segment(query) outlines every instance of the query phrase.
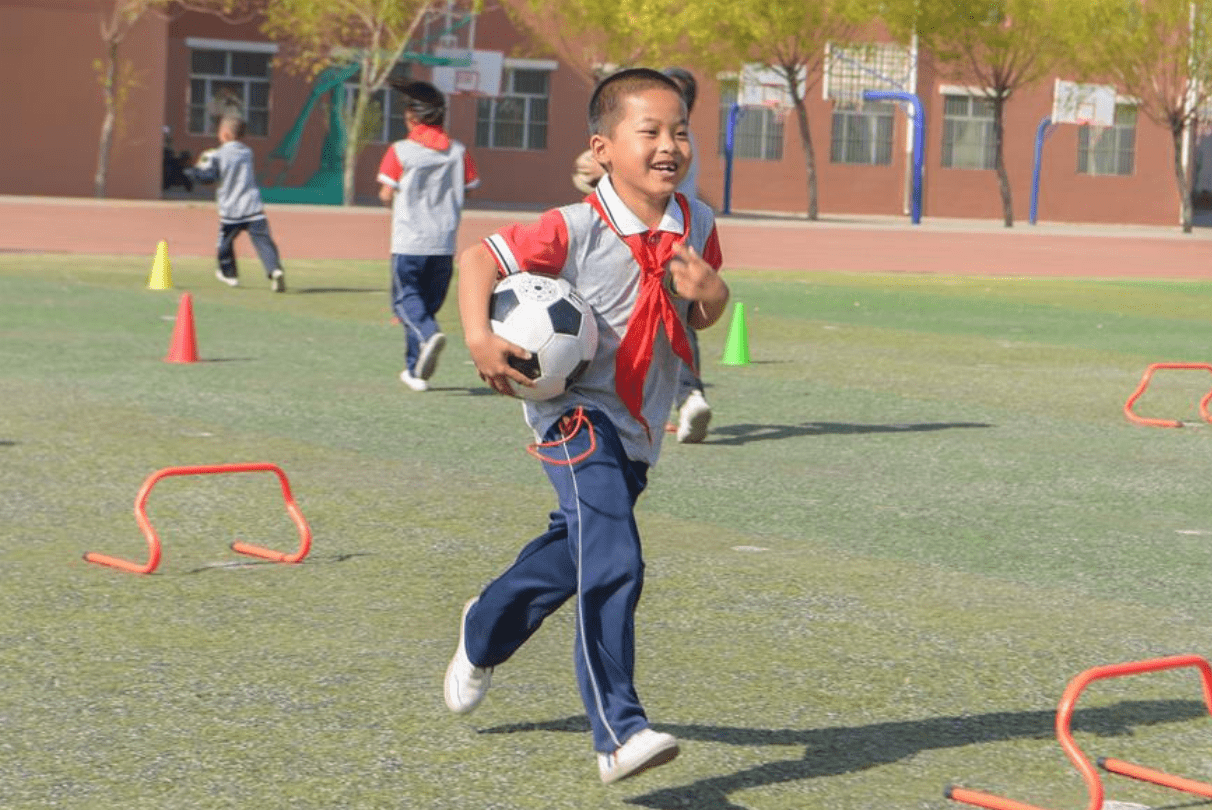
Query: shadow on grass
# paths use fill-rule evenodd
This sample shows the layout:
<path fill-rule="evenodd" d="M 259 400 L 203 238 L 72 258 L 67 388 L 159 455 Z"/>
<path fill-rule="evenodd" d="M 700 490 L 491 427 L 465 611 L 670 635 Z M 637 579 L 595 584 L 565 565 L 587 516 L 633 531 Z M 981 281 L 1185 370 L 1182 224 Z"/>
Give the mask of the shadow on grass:
<path fill-rule="evenodd" d="M 384 293 L 388 292 L 385 288 L 373 287 L 311 287 L 309 288 L 296 288 L 292 291 L 296 294 L 331 293 Z"/>
<path fill-rule="evenodd" d="M 758 424 L 744 423 L 722 426 L 712 430 L 704 444 L 725 445 L 743 445 L 753 441 L 778 440 L 804 436 L 883 433 L 908 433 L 970 428 L 990 428 L 995 426 L 987 423 L 964 422 L 883 424 L 863 424 L 816 422 L 806 422 L 798 425 Z"/>
<path fill-rule="evenodd" d="M 239 555 L 234 559 L 218 563 L 207 564 L 181 573 L 189 575 L 236 569 L 243 569 L 264 566 L 298 565 L 302 566 L 307 565 L 342 563 L 357 557 L 365 557 L 374 556 L 373 552 L 348 552 L 332 554 L 325 556 L 309 555 L 303 560 L 298 563 L 285 563 Z"/>
<path fill-rule="evenodd" d="M 452 394 L 459 394 L 472 397 L 489 396 L 502 396 L 489 386 L 473 387 L 445 386 L 443 387 L 430 387 L 430 391 L 440 392 Z"/>
<path fill-rule="evenodd" d="M 853 773 L 903 760 L 924 751 L 1022 739 L 1054 739 L 1055 710 L 1023 712 L 996 712 L 976 715 L 878 723 L 863 726 L 810 729 L 768 729 L 697 725 L 658 724 L 654 727 L 685 740 L 743 746 L 805 746 L 802 758 L 772 761 L 755 767 L 629 798 L 626 803 L 653 808 L 694 808 L 698 810 L 745 810 L 727 799 L 731 792 L 788 782 Z M 1072 730 L 1109 738 L 1131 736 L 1135 727 L 1192 720 L 1209 715 L 1204 702 L 1193 700 L 1126 701 L 1074 711 Z M 588 733 L 588 720 L 582 715 L 541 722 L 512 724 L 483 729 L 480 734 L 504 734 L 539 731 Z M 1124 752 L 1102 751 L 1088 754 L 1120 755 Z"/>

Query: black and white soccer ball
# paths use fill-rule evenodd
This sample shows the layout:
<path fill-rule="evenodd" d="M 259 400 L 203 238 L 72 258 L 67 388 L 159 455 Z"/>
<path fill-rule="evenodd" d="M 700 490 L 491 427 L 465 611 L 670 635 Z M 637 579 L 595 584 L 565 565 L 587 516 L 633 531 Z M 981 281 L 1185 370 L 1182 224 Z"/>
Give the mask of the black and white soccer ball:
<path fill-rule="evenodd" d="M 510 357 L 510 364 L 534 382 L 534 387 L 513 386 L 518 397 L 538 401 L 550 399 L 564 392 L 582 375 L 595 355 L 598 341 L 598 327 L 593 311 L 580 294 L 563 278 L 524 272 L 511 275 L 496 284 L 490 300 L 490 325 L 495 334 L 531 352 L 529 361 Z"/>
<path fill-rule="evenodd" d="M 209 148 L 202 152 L 195 163 L 195 168 L 202 171 L 209 170 L 218 151 L 218 148 Z"/>

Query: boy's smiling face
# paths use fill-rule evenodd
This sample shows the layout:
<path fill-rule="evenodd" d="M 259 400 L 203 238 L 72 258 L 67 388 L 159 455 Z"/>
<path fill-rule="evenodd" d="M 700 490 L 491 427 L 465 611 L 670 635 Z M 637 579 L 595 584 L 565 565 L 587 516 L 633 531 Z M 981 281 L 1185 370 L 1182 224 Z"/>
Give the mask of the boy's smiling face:
<path fill-rule="evenodd" d="M 649 87 L 623 97 L 618 120 L 606 135 L 591 136 L 590 145 L 594 158 L 607 167 L 613 187 L 625 204 L 651 227 L 654 215 L 658 222 L 670 197 L 687 173 L 692 156 L 684 101 L 676 91 L 660 87 Z"/>

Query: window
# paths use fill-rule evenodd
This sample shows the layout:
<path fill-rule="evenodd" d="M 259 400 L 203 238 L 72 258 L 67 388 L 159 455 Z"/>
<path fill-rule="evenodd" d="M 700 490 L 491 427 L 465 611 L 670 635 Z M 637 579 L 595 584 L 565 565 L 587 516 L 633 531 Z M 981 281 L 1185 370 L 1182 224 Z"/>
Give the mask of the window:
<path fill-rule="evenodd" d="M 375 127 L 369 133 L 369 142 L 389 143 L 405 138 L 407 134 L 407 129 L 403 99 L 398 92 L 393 92 L 389 86 L 374 92 L 371 96 L 371 103 L 367 110 L 367 126 Z M 358 85 L 356 80 L 345 83 L 345 105 L 346 121 L 351 120 L 355 101 L 358 95 Z M 397 66 L 391 73 L 389 80 L 408 79 L 406 66 Z M 447 114 L 447 124 L 449 124 L 449 108 Z"/>
<path fill-rule="evenodd" d="M 1078 131 L 1077 172 L 1081 174 L 1131 176 L 1134 171 L 1134 153 L 1137 111 L 1133 106 L 1116 104 L 1113 127 L 1081 126 Z"/>
<path fill-rule="evenodd" d="M 891 102 L 866 102 L 848 106 L 839 102 L 835 108 L 832 116 L 831 161 L 835 163 L 878 165 L 887 165 L 891 163 L 893 140 L 894 106 Z"/>
<path fill-rule="evenodd" d="M 944 122 L 942 152 L 942 166 L 950 168 L 975 169 L 993 169 L 995 164 L 993 121 L 994 111 L 993 100 L 977 96 L 944 94 Z"/>
<path fill-rule="evenodd" d="M 272 51 L 256 46 L 249 49 L 204 47 L 191 46 L 190 77 L 187 111 L 189 132 L 193 134 L 212 134 L 216 132 L 218 119 L 227 114 L 234 114 L 244 118 L 248 135 L 267 136 L 269 129 L 269 98 Z"/>
<path fill-rule="evenodd" d="M 736 120 L 734 136 L 733 151 L 734 158 L 780 161 L 783 156 L 784 126 L 783 118 L 776 110 L 765 107 L 742 107 Z M 739 79 L 720 79 L 719 141 L 718 150 L 720 155 L 726 155 L 729 116 L 738 92 Z"/>
<path fill-rule="evenodd" d="M 502 78 L 501 96 L 493 98 L 482 98 L 477 101 L 475 144 L 479 147 L 532 150 L 546 150 L 547 136 L 550 71 L 543 69 L 507 69 Z"/>

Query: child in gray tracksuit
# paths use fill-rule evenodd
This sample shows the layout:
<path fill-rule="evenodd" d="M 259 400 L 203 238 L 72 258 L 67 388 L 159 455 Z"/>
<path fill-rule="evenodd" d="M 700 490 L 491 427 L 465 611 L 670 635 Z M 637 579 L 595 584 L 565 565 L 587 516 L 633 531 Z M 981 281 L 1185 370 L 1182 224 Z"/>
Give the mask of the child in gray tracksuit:
<path fill-rule="evenodd" d="M 234 249 L 234 239 L 242 230 L 248 232 L 274 292 L 285 292 L 285 281 L 277 247 L 271 235 L 255 176 L 252 150 L 239 140 L 244 134 L 244 120 L 226 115 L 219 121 L 218 136 L 221 146 L 204 154 L 196 166 L 186 170 L 187 175 L 198 182 L 209 183 L 219 181 L 216 197 L 220 221 L 219 237 L 217 250 L 219 266 L 216 277 L 230 286 L 238 286 L 237 264 Z"/>

